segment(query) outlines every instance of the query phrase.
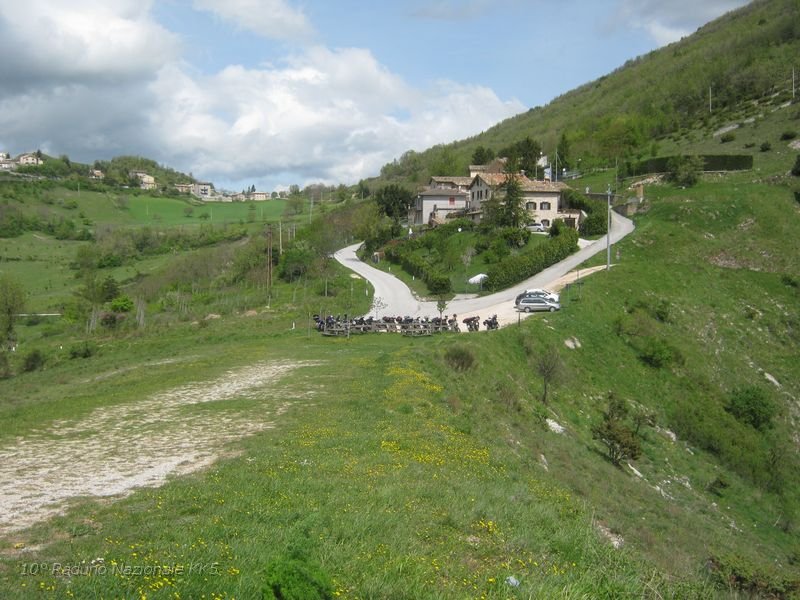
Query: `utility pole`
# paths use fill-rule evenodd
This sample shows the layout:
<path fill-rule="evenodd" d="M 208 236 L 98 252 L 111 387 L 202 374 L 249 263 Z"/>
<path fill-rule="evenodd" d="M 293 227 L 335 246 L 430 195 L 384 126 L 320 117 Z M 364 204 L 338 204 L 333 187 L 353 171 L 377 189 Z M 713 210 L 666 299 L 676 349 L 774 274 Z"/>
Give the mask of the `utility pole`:
<path fill-rule="evenodd" d="M 606 270 L 610 272 L 610 267 L 611 247 L 610 243 L 611 231 L 611 187 L 608 183 L 607 192 L 607 266 Z"/>
<path fill-rule="evenodd" d="M 712 110 L 712 94 L 711 87 L 709 84 L 709 114 L 711 114 Z"/>
<path fill-rule="evenodd" d="M 267 235 L 267 286 L 268 296 L 271 301 L 272 270 L 272 226 L 268 224 Z M 270 303 L 268 299 L 268 305 Z"/>
<path fill-rule="evenodd" d="M 283 255 L 282 254 L 282 223 L 279 219 L 279 256 Z"/>

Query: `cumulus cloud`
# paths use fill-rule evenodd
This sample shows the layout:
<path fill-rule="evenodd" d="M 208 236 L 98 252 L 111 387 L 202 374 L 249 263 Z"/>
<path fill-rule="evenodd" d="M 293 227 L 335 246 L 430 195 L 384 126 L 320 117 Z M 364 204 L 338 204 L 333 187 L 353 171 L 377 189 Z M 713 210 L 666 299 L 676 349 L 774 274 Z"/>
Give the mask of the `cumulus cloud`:
<path fill-rule="evenodd" d="M 24 11 L 15 3 L 0 3 L 0 52 L 12 49 L 25 60 L 0 62 L 0 149 L 16 153 L 36 149 L 86 162 L 122 154 L 141 154 L 178 169 L 236 188 L 243 182 L 263 181 L 264 185 L 351 182 L 377 173 L 382 165 L 410 149 L 418 150 L 474 134 L 526 108 L 517 100 L 503 101 L 489 88 L 440 80 L 423 89 L 413 86 L 379 62 L 369 50 L 357 48 L 334 49 L 311 45 L 281 60 L 255 66 L 230 65 L 212 73 L 202 73 L 180 59 L 178 39 L 152 20 L 149 3 L 138 0 L 75 0 L 68 2 L 29 0 Z M 38 43 L 21 42 L 35 38 Z"/>
<path fill-rule="evenodd" d="M 290 6 L 283 0 L 194 0 L 194 7 L 198 10 L 210 12 L 225 20 L 233 23 L 243 29 L 251 31 L 268 38 L 281 39 L 308 39 L 313 33 L 313 28 L 303 12 Z"/>
<path fill-rule="evenodd" d="M 690 34 L 700 26 L 730 11 L 747 4 L 750 0 L 705 0 L 701 2 L 694 0 L 672 0 L 668 3 L 661 0 L 619 0 L 612 20 L 615 27 L 625 26 L 646 31 L 657 44 L 666 45 Z"/>
<path fill-rule="evenodd" d="M 151 1 L 131 0 L 72 0 L 68 3 L 57 0 L 28 0 L 24 2 L 0 2 L 0 56 L 5 57 L 0 63 L 0 96 L 35 89 L 40 85 L 87 84 L 100 81 L 111 83 L 151 76 L 167 61 L 178 54 L 179 46 L 177 38 L 150 18 Z"/>
<path fill-rule="evenodd" d="M 160 133 L 159 140 L 166 155 L 191 163 L 192 172 L 209 173 L 228 181 L 279 178 L 290 172 L 305 180 L 283 182 L 287 184 L 319 180 L 331 183 L 351 182 L 376 173 L 382 165 L 410 148 L 419 149 L 479 132 L 500 120 L 525 109 L 518 101 L 503 102 L 489 89 L 443 81 L 426 90 L 414 89 L 377 62 L 368 50 L 350 48 L 334 50 L 316 46 L 287 60 L 281 67 L 251 69 L 233 65 L 209 77 L 195 77 L 178 67 L 166 68 L 151 88 L 159 106 L 151 114 L 151 131 Z"/>

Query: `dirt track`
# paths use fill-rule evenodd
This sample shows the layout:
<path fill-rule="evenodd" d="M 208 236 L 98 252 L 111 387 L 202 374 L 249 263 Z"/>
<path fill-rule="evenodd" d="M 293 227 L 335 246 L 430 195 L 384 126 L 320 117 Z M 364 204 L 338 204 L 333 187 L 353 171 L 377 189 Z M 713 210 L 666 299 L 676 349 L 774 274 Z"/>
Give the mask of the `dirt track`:
<path fill-rule="evenodd" d="M 262 363 L 231 371 L 214 380 L 194 383 L 163 392 L 140 401 L 117 406 L 97 408 L 78 422 L 61 421 L 0 447 L 0 534 L 16 531 L 62 512 L 72 498 L 120 496 L 130 493 L 134 488 L 159 486 L 169 476 L 185 474 L 209 465 L 218 457 L 228 442 L 271 427 L 274 419 L 284 412 L 290 403 L 290 393 L 278 384 L 290 371 L 316 363 L 283 361 L 272 363 Z M 253 398 L 264 400 L 263 411 L 240 413 L 191 410 L 192 405 L 236 399 Z"/>

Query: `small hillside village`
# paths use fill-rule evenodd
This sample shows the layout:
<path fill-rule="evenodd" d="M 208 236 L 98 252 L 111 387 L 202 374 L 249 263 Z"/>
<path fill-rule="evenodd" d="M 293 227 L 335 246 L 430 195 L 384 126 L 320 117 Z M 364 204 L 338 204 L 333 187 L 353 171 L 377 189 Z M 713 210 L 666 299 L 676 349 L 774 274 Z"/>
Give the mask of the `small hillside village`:
<path fill-rule="evenodd" d="M 485 165 L 469 165 L 470 176 L 432 176 L 425 188 L 418 192 L 409 210 L 408 221 L 410 226 L 435 226 L 446 223 L 448 219 L 467 218 L 478 223 L 485 217 L 485 205 L 492 197 L 502 198 L 503 188 L 508 176 L 505 171 L 506 163 L 504 158 L 498 158 Z M 556 219 L 560 219 L 567 225 L 577 229 L 585 216 L 580 210 L 569 210 L 563 206 L 563 191 L 570 188 L 562 181 L 553 181 L 546 156 L 541 158 L 540 163 L 542 179 L 538 178 L 538 171 L 534 179 L 529 178 L 524 171 L 516 175 L 520 185 L 528 222 L 541 224 L 544 229 L 549 228 Z M 262 201 L 288 197 L 287 191 L 257 191 L 254 186 L 239 193 L 219 192 L 211 182 L 186 182 L 171 185 L 177 192 L 191 195 L 203 201 L 216 202 Z M 39 153 L 25 153 L 13 158 L 8 153 L 0 152 L 0 171 L 15 171 L 18 167 L 39 166 L 44 162 Z M 138 180 L 141 190 L 157 190 L 159 185 L 155 177 L 144 171 L 130 171 L 131 181 Z M 94 180 L 103 180 L 105 176 L 101 170 L 90 169 L 88 177 Z"/>
<path fill-rule="evenodd" d="M 189 182 L 187 183 L 175 183 L 172 187 L 180 193 L 189 194 L 201 200 L 220 202 L 247 201 L 264 201 L 276 198 L 286 198 L 289 194 L 284 191 L 268 192 L 258 191 L 254 188 L 238 193 L 222 193 L 217 191 L 211 182 Z M 0 171 L 13 172 L 20 167 L 34 167 L 43 165 L 44 161 L 39 152 L 24 153 L 14 158 L 8 152 L 0 152 Z M 138 180 L 140 189 L 145 190 L 157 190 L 159 186 L 155 176 L 143 171 L 132 171 L 128 173 L 132 180 Z M 90 169 L 88 175 L 89 179 L 101 181 L 105 178 L 105 174 L 100 169 Z"/>
<path fill-rule="evenodd" d="M 465 217 L 479 223 L 485 215 L 485 204 L 493 197 L 500 197 L 508 177 L 505 171 L 505 159 L 497 159 L 486 165 L 470 165 L 470 176 L 432 176 L 426 189 L 418 193 L 409 211 L 409 224 L 434 226 L 446 223 L 448 219 Z M 563 220 L 566 225 L 577 229 L 584 215 L 581 211 L 564 209 L 562 194 L 569 187 L 561 181 L 552 181 L 550 168 L 542 168 L 544 179 L 529 179 L 523 171 L 516 175 L 521 187 L 523 205 L 527 213 L 529 223 L 540 223 L 546 230 L 557 219 Z"/>

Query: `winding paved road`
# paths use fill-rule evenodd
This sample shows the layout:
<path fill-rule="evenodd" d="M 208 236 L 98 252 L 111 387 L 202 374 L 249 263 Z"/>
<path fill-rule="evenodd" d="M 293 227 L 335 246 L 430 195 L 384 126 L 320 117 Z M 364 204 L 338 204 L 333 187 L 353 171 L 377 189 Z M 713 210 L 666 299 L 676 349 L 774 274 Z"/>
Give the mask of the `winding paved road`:
<path fill-rule="evenodd" d="M 468 316 L 477 315 L 487 317 L 496 313 L 501 324 L 516 322 L 520 315 L 514 306 L 515 297 L 526 289 L 539 288 L 552 289 L 557 281 L 589 258 L 606 250 L 606 235 L 572 255 L 528 279 L 508 289 L 486 296 L 456 297 L 447 304 L 446 314 L 458 314 L 459 321 Z M 371 266 L 358 259 L 356 252 L 362 243 L 358 243 L 340 250 L 334 254 L 334 258 L 343 265 L 366 279 L 373 285 L 375 302 L 379 303 L 379 314 L 411 316 L 438 316 L 436 302 L 418 300 L 404 283 L 392 275 Z M 635 229 L 632 221 L 612 211 L 611 242 L 616 243 Z"/>

